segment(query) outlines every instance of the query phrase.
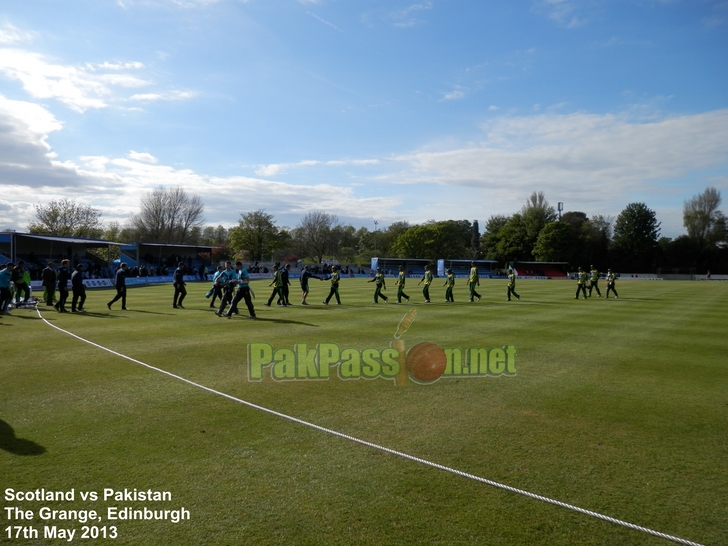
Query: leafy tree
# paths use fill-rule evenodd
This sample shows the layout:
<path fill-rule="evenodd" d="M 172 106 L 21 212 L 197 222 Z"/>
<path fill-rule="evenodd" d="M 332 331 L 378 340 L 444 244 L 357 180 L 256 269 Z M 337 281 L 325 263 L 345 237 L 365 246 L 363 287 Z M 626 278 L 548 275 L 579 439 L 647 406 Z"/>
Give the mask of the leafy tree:
<path fill-rule="evenodd" d="M 478 221 L 474 220 L 471 227 L 471 238 L 470 242 L 471 256 L 474 260 L 480 257 L 481 251 L 480 234 Z"/>
<path fill-rule="evenodd" d="M 567 222 L 553 222 L 546 225 L 539 234 L 534 250 L 534 258 L 538 261 L 564 261 L 574 265 L 578 257 L 579 242 L 578 239 L 578 231 L 573 228 L 575 227 Z"/>
<path fill-rule="evenodd" d="M 286 238 L 281 229 L 275 225 L 274 217 L 263 210 L 259 210 L 246 213 L 241 213 L 241 217 L 237 226 L 230 230 L 230 245 L 234 252 L 247 249 L 250 260 L 259 261 L 272 254 L 274 250 L 283 246 Z"/>
<path fill-rule="evenodd" d="M 410 227 L 398 236 L 392 245 L 391 251 L 395 256 L 405 258 L 421 258 L 436 259 L 441 258 L 450 259 L 463 258 L 469 255 L 471 232 L 472 228 L 470 222 L 466 220 L 457 221 L 453 220 L 438 222 L 431 222 Z"/>
<path fill-rule="evenodd" d="M 525 216 L 528 211 L 539 211 L 539 216 L 541 216 L 546 223 L 554 222 L 557 218 L 557 213 L 553 206 L 552 207 L 546 199 L 543 191 L 538 192 L 534 191 L 521 209 L 521 213 Z"/>
<path fill-rule="evenodd" d="M 131 217 L 130 228 L 138 241 L 170 243 L 176 243 L 180 244 L 188 242 L 193 228 L 202 226 L 204 206 L 199 196 L 189 194 L 180 187 L 168 189 L 160 187 L 142 196 L 140 213 Z"/>
<path fill-rule="evenodd" d="M 103 233 L 103 228 L 100 211 L 89 206 L 78 203 L 71 199 L 63 198 L 59 200 L 52 200 L 47 205 L 35 204 L 37 222 L 33 222 L 28 225 L 29 233 L 84 238 L 100 238 Z"/>
<path fill-rule="evenodd" d="M 197 242 L 201 245 L 217 246 L 230 243 L 230 233 L 233 228 L 228 229 L 221 225 L 216 226 L 218 227 L 210 226 L 206 226 L 201 231 Z"/>
<path fill-rule="evenodd" d="M 486 259 L 496 260 L 502 264 L 506 262 L 506 257 L 498 252 L 498 249 L 503 236 L 502 230 L 511 218 L 503 215 L 492 215 L 486 223 L 485 230 L 481 238 L 482 247 Z"/>
<path fill-rule="evenodd" d="M 724 215 L 719 209 L 722 199 L 719 191 L 712 187 L 708 187 L 705 191 L 689 200 L 685 201 L 683 211 L 684 226 L 687 230 L 689 238 L 693 240 L 699 253 L 703 252 L 709 247 L 720 241 L 724 240 L 726 236 L 726 219 Z"/>
<path fill-rule="evenodd" d="M 523 214 L 517 213 L 510 217 L 508 221 L 499 231 L 499 239 L 496 249 L 497 254 L 503 257 L 503 263 L 518 260 L 529 260 L 533 259 L 532 251 L 538 234 L 534 237 L 524 219 Z"/>
<path fill-rule="evenodd" d="M 648 272 L 654 270 L 657 245 L 661 224 L 657 221 L 655 212 L 650 209 L 643 203 L 631 203 L 620 213 L 615 222 L 614 229 L 614 240 L 613 247 L 622 270 L 631 269 L 637 272 Z"/>
<path fill-rule="evenodd" d="M 356 248 L 358 244 L 358 239 L 356 235 L 356 230 L 352 225 L 346 226 L 337 225 L 332 228 L 331 233 L 333 248 L 333 252 L 334 256 L 339 262 L 346 263 L 350 262 L 356 254 Z"/>
<path fill-rule="evenodd" d="M 334 215 L 325 212 L 321 210 L 313 210 L 306 214 L 301 220 L 298 226 L 294 229 L 292 234 L 294 241 L 294 245 L 298 247 L 300 254 L 316 261 L 322 264 L 324 256 L 331 254 L 335 246 L 335 240 L 332 234 L 332 229 L 338 225 L 338 218 Z"/>

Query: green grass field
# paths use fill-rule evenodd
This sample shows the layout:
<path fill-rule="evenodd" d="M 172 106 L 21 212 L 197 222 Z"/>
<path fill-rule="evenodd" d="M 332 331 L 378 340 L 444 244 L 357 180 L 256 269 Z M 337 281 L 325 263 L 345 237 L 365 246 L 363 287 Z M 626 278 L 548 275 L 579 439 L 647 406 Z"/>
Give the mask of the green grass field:
<path fill-rule="evenodd" d="M 455 304 L 444 304 L 444 289 L 436 278 L 432 304 L 425 305 L 415 282 L 409 281 L 410 305 L 372 304 L 373 285 L 360 278 L 342 280 L 342 306 L 321 306 L 329 284 L 312 280 L 310 307 L 266 308 L 267 281 L 255 281 L 257 320 L 216 318 L 204 297 L 210 283 L 189 284 L 185 310 L 171 309 L 172 286 L 129 288 L 128 311 L 105 309 L 111 290 L 89 291 L 86 314 L 61 314 L 41 305 L 41 315 L 54 325 L 119 353 L 235 397 L 392 449 L 701 544 L 728 544 L 728 283 L 619 281 L 620 300 L 573 300 L 573 281 L 518 281 L 521 301 L 505 302 L 506 281 L 482 282 L 483 301 L 468 305 L 464 279 L 456 283 Z M 0 366 L 0 544 L 45 544 L 65 541 L 43 539 L 43 526 L 76 529 L 77 542 L 83 523 L 40 518 L 40 508 L 97 510 L 103 517 L 95 526 L 116 526 L 117 539 L 85 540 L 118 544 L 311 545 L 334 544 L 549 544 L 666 544 L 664 540 L 385 453 L 226 399 L 102 350 L 47 325 L 33 310 L 18 310 L 0 319 L 2 358 Z M 517 376 L 442 378 L 433 384 L 398 386 L 386 379 L 296 381 L 248 380 L 247 344 L 270 343 L 275 349 L 329 342 L 356 349 L 389 347 L 401 318 L 413 307 L 418 315 L 403 338 L 408 348 L 426 340 L 445 347 L 486 348 L 516 345 Z M 183 522 L 105 519 L 107 506 L 189 510 L 190 519 Z M 103 492 L 104 488 L 170 491 L 171 502 L 83 501 L 79 492 Z M 7 489 L 75 491 L 75 502 L 8 501 Z M 8 519 L 8 508 L 34 511 L 30 520 Z M 39 539 L 15 538 L 16 527 L 39 530 Z"/>

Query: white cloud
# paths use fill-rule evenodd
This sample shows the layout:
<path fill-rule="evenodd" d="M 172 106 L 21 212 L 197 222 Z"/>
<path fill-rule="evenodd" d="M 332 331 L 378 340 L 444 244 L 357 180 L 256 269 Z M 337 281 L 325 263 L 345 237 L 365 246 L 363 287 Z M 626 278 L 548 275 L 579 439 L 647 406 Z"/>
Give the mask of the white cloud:
<path fill-rule="evenodd" d="M 505 199 L 508 194 L 527 197 L 533 190 L 544 190 L 546 194 L 582 207 L 597 209 L 604 213 L 621 210 L 631 196 L 649 196 L 655 193 L 656 184 L 666 181 L 679 181 L 686 176 L 697 176 L 723 166 L 728 160 L 728 109 L 701 114 L 668 117 L 648 122 L 633 121 L 619 116 L 578 113 L 566 115 L 546 114 L 518 118 L 501 117 L 484 127 L 486 138 L 481 144 L 439 152 L 417 152 L 400 156 L 395 159 L 406 167 L 397 179 L 406 183 L 434 183 L 445 186 L 465 186 L 485 191 L 490 199 Z"/>
<path fill-rule="evenodd" d="M 132 150 L 126 155 L 129 159 L 146 163 L 154 164 L 158 163 L 158 159 L 152 155 L 148 153 L 144 152 L 136 152 Z"/>
<path fill-rule="evenodd" d="M 3 22 L 0 26 L 0 44 L 11 44 L 29 42 L 33 40 L 35 36 L 34 33 L 22 31 L 10 23 L 8 22 Z"/>
<path fill-rule="evenodd" d="M 449 92 L 444 94 L 442 101 L 459 100 L 463 99 L 465 96 L 465 92 L 463 88 L 459 86 L 455 86 L 453 90 Z"/>
<path fill-rule="evenodd" d="M 346 160 L 332 160 L 326 161 L 306 160 L 295 163 L 285 163 L 261 165 L 255 170 L 255 174 L 259 176 L 271 177 L 288 172 L 289 170 L 302 167 L 309 167 L 321 165 L 328 166 L 359 166 L 376 165 L 380 164 L 380 160 L 374 159 L 352 160 L 348 159 Z"/>
<path fill-rule="evenodd" d="M 104 70 L 139 70 L 145 67 L 143 63 L 135 61 L 128 61 L 126 62 L 117 62 L 113 63 L 109 62 L 97 63 L 86 63 L 85 67 L 91 71 Z"/>
<path fill-rule="evenodd" d="M 113 87 L 134 88 L 149 86 L 151 82 L 137 77 L 131 74 L 118 72 L 124 70 L 134 70 L 145 67 L 142 63 L 135 62 L 115 63 L 87 64 L 79 66 L 57 64 L 42 55 L 18 49 L 0 49 L 0 73 L 7 77 L 21 82 L 26 92 L 35 99 L 56 99 L 78 113 L 91 109 L 100 109 L 108 106 L 109 101 L 114 100 Z M 190 92 L 172 92 L 170 96 L 181 95 L 191 94 Z M 109 73 L 101 71 L 114 71 Z"/>
<path fill-rule="evenodd" d="M 109 89 L 97 79 L 88 77 L 84 69 L 80 68 L 49 63 L 42 55 L 15 49 L 0 49 L 0 70 L 5 76 L 22 82 L 24 88 L 33 98 L 48 99 L 52 98 L 58 100 L 74 110 L 81 112 L 91 108 L 102 108 L 107 106 L 101 97 L 109 94 Z"/>
<path fill-rule="evenodd" d="M 178 101 L 191 99 L 197 96 L 197 93 L 193 91 L 184 91 L 175 90 L 171 91 L 156 93 L 133 94 L 128 100 L 145 102 L 168 101 Z"/>
<path fill-rule="evenodd" d="M 88 203 L 102 212 L 104 221 L 126 222 L 130 214 L 138 212 L 140 196 L 158 186 L 179 186 L 192 193 L 202 195 L 208 219 L 215 224 L 233 225 L 240 211 L 250 209 L 252 203 L 264 203 L 266 209 L 279 214 L 282 220 L 295 225 L 301 215 L 311 209 L 324 207 L 336 215 L 356 217 L 390 214 L 401 201 L 397 199 L 354 195 L 354 189 L 325 183 L 293 184 L 241 176 L 216 177 L 198 173 L 192 170 L 161 164 L 158 158 L 148 152 L 129 151 L 125 157 L 96 156 L 80 156 L 77 161 L 58 161 L 47 142 L 50 132 L 62 130 L 62 125 L 45 109 L 35 104 L 8 100 L 0 95 L 0 176 L 3 198 L 0 202 L 0 229 L 24 229 L 34 216 L 33 203 L 70 196 Z M 377 160 L 310 161 L 293 164 L 302 167 L 318 165 L 362 165 L 377 164 Z"/>

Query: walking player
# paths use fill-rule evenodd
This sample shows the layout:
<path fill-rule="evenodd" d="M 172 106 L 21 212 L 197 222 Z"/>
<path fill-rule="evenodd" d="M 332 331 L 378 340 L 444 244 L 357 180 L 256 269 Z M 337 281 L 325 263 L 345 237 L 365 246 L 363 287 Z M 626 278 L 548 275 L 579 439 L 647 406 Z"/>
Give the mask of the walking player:
<path fill-rule="evenodd" d="M 229 310 L 226 314 L 227 318 L 231 318 L 232 314 L 237 314 L 238 310 L 237 306 L 241 299 L 244 299 L 249 312 L 249 319 L 255 319 L 256 317 L 254 306 L 251 297 L 251 291 L 249 287 L 250 275 L 247 270 L 243 267 L 242 262 L 236 262 L 236 266 L 238 279 L 238 288 Z"/>
<path fill-rule="evenodd" d="M 475 262 L 471 262 L 471 268 L 469 276 L 469 287 L 470 293 L 469 302 L 473 303 L 477 297 L 477 301 L 481 301 L 481 296 L 476 290 L 476 286 L 479 286 L 479 276 L 477 268 Z"/>
<path fill-rule="evenodd" d="M 206 298 L 212 297 L 210 304 L 210 308 L 214 308 L 216 298 L 222 299 L 223 295 L 221 290 L 217 283 L 217 279 L 224 269 L 224 266 L 218 265 L 212 279 L 212 286 L 206 294 Z"/>
<path fill-rule="evenodd" d="M 447 287 L 446 290 L 446 302 L 454 302 L 453 291 L 455 282 L 455 278 L 452 269 L 449 269 L 446 271 L 447 275 L 446 282 L 442 285 Z"/>
<path fill-rule="evenodd" d="M 125 280 L 126 278 L 128 265 L 123 261 L 116 273 L 115 281 L 115 285 L 117 292 L 116 296 L 106 305 L 110 311 L 113 303 L 120 299 L 122 302 L 122 310 L 127 310 L 126 303 L 126 287 Z"/>
<path fill-rule="evenodd" d="M 72 299 L 71 312 L 86 312 L 84 305 L 86 298 L 86 290 L 83 281 L 83 265 L 79 263 L 75 269 L 71 276 L 72 294 L 73 294 Z"/>
<path fill-rule="evenodd" d="M 508 282 L 507 301 L 511 301 L 511 294 L 516 297 L 517 300 L 520 300 L 520 296 L 515 292 L 515 288 L 516 276 L 512 268 L 509 268 Z"/>
<path fill-rule="evenodd" d="M 42 285 L 44 288 L 44 299 L 47 306 L 52 306 L 55 299 L 55 292 L 57 277 L 53 262 L 49 262 L 46 267 L 42 272 Z"/>
<path fill-rule="evenodd" d="M 406 274 L 404 266 L 400 264 L 399 269 L 399 275 L 395 285 L 398 286 L 397 298 L 397 302 L 399 305 L 402 301 L 402 298 L 405 298 L 409 303 L 409 296 L 404 293 L 404 289 L 406 280 Z"/>
<path fill-rule="evenodd" d="M 59 300 L 54 306 L 57 311 L 61 313 L 69 312 L 65 308 L 69 293 L 67 285 L 70 278 L 70 274 L 68 270 L 69 262 L 68 258 L 61 261 L 61 265 L 58 271 L 57 280 L 57 284 L 59 292 Z"/>
<path fill-rule="evenodd" d="M 289 277 L 291 265 L 287 264 L 280 270 L 281 278 L 281 300 L 278 301 L 279 304 L 283 303 L 287 306 L 291 306 L 289 299 L 289 290 L 290 282 Z"/>
<path fill-rule="evenodd" d="M 579 295 L 580 291 L 583 293 L 584 299 L 587 299 L 586 287 L 587 279 L 587 275 L 585 271 L 580 267 L 578 268 L 577 287 L 576 293 L 574 299 L 579 299 Z"/>
<path fill-rule="evenodd" d="M 283 283 L 282 275 L 280 269 L 279 265 L 273 265 L 273 280 L 268 287 L 273 286 L 273 290 L 271 295 L 265 306 L 270 307 L 273 300 L 277 297 L 279 306 L 285 306 L 285 300 L 282 289 Z"/>
<path fill-rule="evenodd" d="M 607 279 L 607 290 L 605 295 L 605 299 L 608 299 L 608 295 L 611 290 L 614 294 L 615 299 L 618 299 L 618 294 L 615 287 L 616 275 L 608 268 Z"/>
<path fill-rule="evenodd" d="M 184 277 L 186 265 L 182 262 L 179 262 L 178 267 L 174 273 L 174 287 L 173 308 L 180 308 L 184 309 L 182 303 L 187 293 L 185 286 Z"/>
<path fill-rule="evenodd" d="M 230 261 L 226 261 L 224 270 L 220 274 L 217 279 L 217 283 L 221 290 L 223 295 L 218 310 L 214 312 L 217 316 L 221 317 L 228 303 L 232 302 L 233 292 L 237 283 L 238 276 L 236 272 L 232 269 L 232 265 Z"/>
<path fill-rule="evenodd" d="M 589 297 L 593 296 L 592 295 L 592 290 L 596 288 L 597 297 L 601 298 L 601 293 L 598 286 L 599 275 L 599 271 L 596 269 L 594 265 L 591 265 L 590 273 L 590 277 L 589 282 L 590 280 L 589 291 Z"/>
<path fill-rule="evenodd" d="M 430 303 L 429 292 L 429 288 L 433 279 L 433 275 L 430 270 L 430 266 L 426 264 L 425 268 L 425 272 L 422 278 L 418 283 L 418 287 L 423 281 L 425 283 L 423 289 L 423 294 L 425 299 L 425 303 Z"/>
<path fill-rule="evenodd" d="M 381 297 L 385 302 L 388 302 L 388 297 L 381 293 L 382 289 L 386 290 L 386 285 L 383 273 L 381 268 L 378 268 L 375 277 L 366 283 L 376 282 L 376 287 L 374 295 L 374 302 L 372 303 L 378 304 L 378 298 Z"/>
<path fill-rule="evenodd" d="M 339 266 L 335 264 L 332 268 L 332 272 L 329 278 L 324 280 L 331 280 L 331 287 L 330 292 L 326 299 L 322 303 L 327 306 L 334 295 L 337 301 L 337 305 L 341 305 L 339 293 L 339 283 L 340 281 Z"/>

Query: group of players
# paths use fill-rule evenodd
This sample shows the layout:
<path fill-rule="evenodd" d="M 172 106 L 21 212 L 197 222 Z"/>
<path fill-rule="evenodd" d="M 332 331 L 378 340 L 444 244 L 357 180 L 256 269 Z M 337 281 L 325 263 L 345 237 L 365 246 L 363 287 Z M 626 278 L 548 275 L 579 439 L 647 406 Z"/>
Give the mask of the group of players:
<path fill-rule="evenodd" d="M 215 299 L 221 299 L 216 315 L 230 317 L 234 314 L 238 314 L 237 303 L 244 298 L 251 318 L 256 318 L 249 285 L 250 276 L 240 261 L 236 262 L 234 270 L 231 262 L 226 262 L 224 267 L 220 265 L 213 278 L 213 286 L 207 294 L 208 298 L 213 297 L 209 307 L 215 308 Z M 269 285 L 273 290 L 264 306 L 270 307 L 275 299 L 278 306 L 283 307 L 290 306 L 290 264 L 283 266 L 276 264 L 273 268 L 273 278 Z M 309 279 L 331 280 L 330 292 L 322 304 L 327 305 L 335 297 L 337 305 L 341 305 L 339 290 L 340 276 L 340 267 L 335 264 L 329 277 L 319 277 L 313 274 L 306 264 L 300 276 L 302 295 L 301 305 L 308 305 L 307 298 L 309 294 Z M 597 297 L 602 297 L 598 284 L 600 275 L 598 270 L 592 265 L 589 276 L 583 269 L 579 268 L 576 299 L 583 293 L 585 299 L 592 296 L 592 292 L 596 289 Z M 375 284 L 373 303 L 378 304 L 380 299 L 386 303 L 390 300 L 383 292 L 386 288 L 386 280 L 382 269 L 378 268 L 374 277 L 366 282 Z M 471 268 L 468 278 L 469 302 L 473 303 L 483 298 L 476 290 L 480 283 L 478 270 L 475 262 L 471 262 Z M 396 303 L 409 302 L 411 298 L 404 292 L 407 278 L 404 266 L 400 266 L 398 276 L 395 282 L 397 289 Z M 431 303 L 429 290 L 435 277 L 430 266 L 426 264 L 423 276 L 417 284 L 421 285 L 425 303 Z M 180 264 L 180 268 L 175 272 L 175 290 L 174 307 L 182 307 L 183 294 L 178 302 L 178 295 L 184 291 L 184 264 Z M 452 269 L 447 269 L 444 285 L 446 302 L 454 302 L 455 277 Z M 514 297 L 520 301 L 520 295 L 515 291 L 516 275 L 512 268 L 508 270 L 507 301 Z M 609 269 L 607 276 L 607 286 L 606 299 L 612 291 L 616 299 L 618 295 L 615 287 L 616 275 Z"/>
<path fill-rule="evenodd" d="M 587 300 L 587 282 L 589 283 L 588 290 L 588 297 L 592 297 L 592 291 L 596 290 L 598 299 L 602 297 L 598 286 L 598 282 L 600 277 L 598 270 L 592 264 L 589 274 L 580 267 L 578 268 L 577 283 L 577 289 L 574 299 L 579 299 L 580 291 Z M 614 298 L 618 299 L 618 294 L 615 286 L 616 276 L 611 269 L 608 269 L 606 280 L 607 282 L 607 290 L 604 298 L 608 300 L 610 291 L 614 293 Z"/>
<path fill-rule="evenodd" d="M 53 262 L 49 262 L 41 274 L 44 293 L 43 298 L 47 306 L 53 306 L 60 314 L 69 312 L 66 306 L 69 296 L 68 283 L 70 279 L 72 296 L 71 303 L 71 312 L 85 312 L 86 288 L 83 282 L 83 265 L 78 263 L 71 274 L 70 263 L 68 259 L 64 259 L 57 270 Z M 31 301 L 30 276 L 23 260 L 19 260 L 17 265 L 12 262 L 6 263 L 0 270 L 0 314 L 9 315 L 9 307 L 14 295 L 16 308 L 22 307 L 37 303 L 36 299 Z M 59 296 L 57 302 L 55 295 L 57 289 Z"/>
<path fill-rule="evenodd" d="M 249 313 L 248 318 L 255 319 L 256 315 L 253 300 L 255 296 L 249 285 L 251 276 L 239 260 L 234 265 L 228 260 L 224 266 L 219 266 L 213 277 L 213 284 L 206 297 L 211 298 L 210 307 L 215 308 L 216 299 L 220 302 L 215 314 L 229 318 L 239 313 L 238 304 L 244 300 Z M 58 312 L 67 312 L 66 305 L 69 295 L 67 284 L 70 279 L 73 293 L 70 312 L 85 312 L 86 291 L 83 282 L 83 265 L 77 265 L 73 273 L 69 273 L 69 260 L 63 260 L 57 271 L 51 262 L 42 273 L 45 300 L 47 305 L 53 305 Z M 11 297 L 10 286 L 15 286 L 16 306 L 20 305 L 20 298 L 24 292 L 26 303 L 30 294 L 29 283 L 24 284 L 23 263 L 19 262 L 17 267 L 9 262 L 0 273 L 0 313 L 9 314 L 7 310 Z M 290 306 L 290 264 L 283 266 L 276 264 L 273 268 L 273 278 L 269 285 L 273 290 L 264 306 L 270 307 L 275 299 L 280 307 Z M 334 297 L 338 306 L 342 304 L 339 292 L 340 266 L 334 264 L 330 276 L 320 277 L 313 274 L 306 264 L 300 276 L 302 295 L 301 305 L 308 305 L 309 279 L 330 280 L 330 291 L 323 304 L 327 306 Z M 595 290 L 599 299 L 602 295 L 598 285 L 600 277 L 599 271 L 592 265 L 589 273 L 578 267 L 577 288 L 574 299 L 579 299 L 581 293 L 586 300 Z M 186 265 L 181 261 L 174 273 L 174 289 L 173 308 L 184 309 L 183 302 L 187 293 L 185 286 Z M 110 310 L 115 302 L 121 299 L 122 310 L 126 310 L 126 287 L 127 263 L 122 263 L 116 273 L 115 281 L 116 295 L 107 305 Z M 378 268 L 374 277 L 367 282 L 375 284 L 373 303 L 378 304 L 381 298 L 385 303 L 390 300 L 382 291 L 387 289 L 383 269 Z M 470 303 L 480 301 L 482 296 L 476 291 L 480 281 L 476 264 L 472 261 L 468 281 Z M 411 298 L 404 292 L 407 278 L 404 266 L 400 266 L 395 285 L 397 289 L 396 303 L 409 302 Z M 429 290 L 435 277 L 430 266 L 426 264 L 424 273 L 417 285 L 423 285 L 424 303 L 431 303 Z M 444 285 L 446 302 L 454 302 L 455 277 L 452 269 L 447 269 Z M 507 302 L 513 297 L 520 301 L 520 295 L 515 291 L 516 275 L 513 269 L 508 269 Z M 606 276 L 607 286 L 605 300 L 612 293 L 618 298 L 615 285 L 616 275 L 609 269 Z M 56 288 L 60 298 L 54 304 Z"/>

